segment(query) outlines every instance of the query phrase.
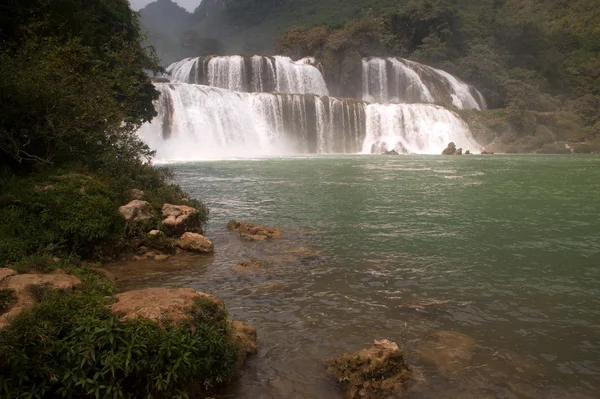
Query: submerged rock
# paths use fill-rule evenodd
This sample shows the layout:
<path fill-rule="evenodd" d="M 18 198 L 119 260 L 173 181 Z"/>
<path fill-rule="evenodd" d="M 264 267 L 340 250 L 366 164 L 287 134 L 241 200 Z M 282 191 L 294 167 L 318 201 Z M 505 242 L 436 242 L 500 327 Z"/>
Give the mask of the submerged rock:
<path fill-rule="evenodd" d="M 451 331 L 440 331 L 428 335 L 418 346 L 417 351 L 422 360 L 435 365 L 444 374 L 454 374 L 468 367 L 476 350 L 476 342 L 474 338 L 468 335 L 459 332 Z"/>
<path fill-rule="evenodd" d="M 154 213 L 151 204 L 145 201 L 137 200 L 133 200 L 127 204 L 123 206 L 119 207 L 119 211 L 125 220 L 129 222 L 145 221 L 146 220 L 152 219 Z"/>
<path fill-rule="evenodd" d="M 369 399 L 396 398 L 401 397 L 404 390 L 404 386 L 410 375 L 410 368 L 405 360 L 404 353 L 395 342 L 385 340 L 375 341 L 373 346 L 353 354 L 347 354 L 337 358 L 326 361 L 328 373 L 336 378 L 344 391 L 347 398 L 352 399 L 356 398 Z"/>
<path fill-rule="evenodd" d="M 232 340 L 234 344 L 238 349 L 238 363 L 237 368 L 239 369 L 245 361 L 247 357 L 258 352 L 257 339 L 257 332 L 255 328 L 247 324 L 240 321 L 232 321 Z"/>
<path fill-rule="evenodd" d="M 202 234 L 202 227 L 198 210 L 192 207 L 181 205 L 164 204 L 162 208 L 163 225 L 166 235 L 171 236 L 178 236 L 186 232 L 189 232 Z"/>
<path fill-rule="evenodd" d="M 390 151 L 386 151 L 382 152 L 382 155 L 401 155 L 395 150 L 388 150 Z"/>
<path fill-rule="evenodd" d="M 281 234 L 279 228 L 273 228 L 259 225 L 255 225 L 250 223 L 244 222 L 238 222 L 232 219 L 227 225 L 228 230 L 237 231 L 242 238 L 247 240 L 256 241 L 266 240 L 267 239 L 280 237 Z"/>
<path fill-rule="evenodd" d="M 214 246 L 212 242 L 207 238 L 201 235 L 196 233 L 186 232 L 176 241 L 176 246 L 184 250 L 201 253 L 212 253 L 214 250 Z"/>
<path fill-rule="evenodd" d="M 254 259 L 255 260 L 247 261 L 243 261 L 237 264 L 236 266 L 232 267 L 232 270 L 237 273 L 259 273 L 263 271 L 262 266 L 262 262 L 258 260 Z"/>
<path fill-rule="evenodd" d="M 70 275 L 59 269 L 55 270 L 51 273 L 46 274 L 30 273 L 17 275 L 6 271 L 8 269 L 0 269 L 2 278 L 0 278 L 0 288 L 6 288 L 14 290 L 16 300 L 6 313 L 0 316 L 0 328 L 9 324 L 11 320 L 24 310 L 34 305 L 35 301 L 30 292 L 30 286 L 36 286 L 47 285 L 57 289 L 71 289 L 82 282 L 77 276 Z"/>

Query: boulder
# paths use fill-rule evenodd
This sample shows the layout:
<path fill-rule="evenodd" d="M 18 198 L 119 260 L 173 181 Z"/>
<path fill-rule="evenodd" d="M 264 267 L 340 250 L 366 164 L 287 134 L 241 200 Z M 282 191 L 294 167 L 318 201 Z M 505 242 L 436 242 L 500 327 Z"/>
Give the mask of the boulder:
<path fill-rule="evenodd" d="M 258 352 L 257 339 L 257 332 L 255 328 L 240 321 L 232 321 L 232 340 L 234 344 L 238 349 L 238 370 L 249 355 L 255 354 Z"/>
<path fill-rule="evenodd" d="M 422 360 L 435 365 L 442 374 L 450 375 L 462 370 L 466 369 L 469 365 L 476 349 L 476 342 L 474 338 L 468 335 L 459 332 L 451 331 L 440 331 L 428 335 L 424 340 L 420 342 L 417 348 L 417 352 Z"/>
<path fill-rule="evenodd" d="M 395 150 L 388 150 L 390 151 L 386 151 L 382 152 L 382 155 L 401 155 Z"/>
<path fill-rule="evenodd" d="M 189 251 L 201 253 L 212 253 L 214 250 L 214 246 L 212 242 L 207 238 L 201 235 L 196 233 L 186 232 L 176 241 L 176 246 L 184 250 Z"/>
<path fill-rule="evenodd" d="M 165 234 L 160 231 L 161 230 L 151 230 L 148 234 L 149 236 L 154 237 L 158 237 Z"/>
<path fill-rule="evenodd" d="M 190 317 L 190 311 L 197 306 L 197 300 L 209 300 L 215 303 L 219 307 L 224 309 L 224 303 L 217 297 L 207 294 L 199 292 L 191 288 L 179 288 L 175 289 L 161 288 L 149 288 L 145 289 L 130 291 L 115 295 L 116 302 L 110 305 L 110 310 L 122 320 L 146 319 L 155 322 L 160 325 L 170 322 L 177 324 L 182 324 L 187 322 Z"/>
<path fill-rule="evenodd" d="M 347 354 L 338 358 L 327 360 L 327 373 L 336 378 L 348 399 L 376 399 L 401 397 L 407 380 L 410 374 L 410 368 L 405 360 L 404 352 L 400 349 L 396 343 L 386 340 L 379 341 L 375 340 L 373 346 L 353 354 Z"/>
<path fill-rule="evenodd" d="M 237 273 L 259 273 L 264 271 L 262 267 L 262 262 L 258 260 L 254 259 L 256 260 L 247 261 L 243 261 L 237 264 L 236 266 L 232 267 L 232 270 Z"/>
<path fill-rule="evenodd" d="M 11 276 L 15 275 L 18 273 L 14 270 L 9 268 L 0 268 L 0 284 L 7 278 Z"/>
<path fill-rule="evenodd" d="M 281 234 L 279 228 L 274 228 L 257 225 L 245 222 L 238 222 L 234 220 L 230 220 L 227 226 L 228 230 L 237 231 L 242 238 L 247 240 L 258 241 L 264 240 L 272 238 L 278 238 Z"/>
<path fill-rule="evenodd" d="M 462 148 L 458 148 L 458 150 L 457 148 L 454 155 L 462 155 L 463 153 L 463 152 Z"/>
<path fill-rule="evenodd" d="M 181 205 L 164 204 L 162 208 L 163 225 L 166 235 L 171 236 L 178 236 L 186 232 L 189 232 L 202 234 L 202 227 L 198 210 L 192 207 Z"/>
<path fill-rule="evenodd" d="M 70 275 L 59 269 L 58 269 L 48 274 L 29 273 L 25 274 L 7 274 L 7 272 L 3 272 L 5 277 L 0 280 L 0 288 L 6 288 L 14 290 L 16 301 L 12 307 L 7 312 L 0 316 L 0 328 L 9 324 L 11 320 L 24 310 L 32 306 L 35 302 L 30 292 L 29 287 L 37 285 L 48 285 L 57 289 L 71 289 L 82 282 L 77 276 Z"/>
<path fill-rule="evenodd" d="M 494 153 L 495 152 L 490 152 L 483 150 L 481 153 L 481 155 L 493 155 Z"/>
<path fill-rule="evenodd" d="M 120 207 L 119 211 L 124 218 L 128 222 L 132 222 L 143 221 L 147 220 L 152 219 L 154 213 L 151 204 L 145 201 L 137 200 L 133 200 L 125 205 Z"/>
<path fill-rule="evenodd" d="M 456 151 L 456 146 L 454 142 L 450 142 L 447 147 L 443 150 L 442 155 L 455 155 Z"/>
<path fill-rule="evenodd" d="M 130 190 L 130 198 L 133 200 L 141 200 L 141 199 L 144 195 L 145 194 L 144 191 L 137 189 L 134 189 Z"/>
<path fill-rule="evenodd" d="M 470 150 L 466 150 L 465 153 L 465 155 L 471 155 L 471 154 Z"/>

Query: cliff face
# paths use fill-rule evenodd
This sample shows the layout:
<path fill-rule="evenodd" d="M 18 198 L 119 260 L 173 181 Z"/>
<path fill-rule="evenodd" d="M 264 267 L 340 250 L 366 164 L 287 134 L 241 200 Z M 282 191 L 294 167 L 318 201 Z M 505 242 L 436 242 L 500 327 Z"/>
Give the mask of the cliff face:
<path fill-rule="evenodd" d="M 232 0 L 203 0 L 194 12 L 194 15 L 197 20 L 202 19 L 216 15 L 219 12 L 224 10 L 228 4 L 232 2 Z"/>

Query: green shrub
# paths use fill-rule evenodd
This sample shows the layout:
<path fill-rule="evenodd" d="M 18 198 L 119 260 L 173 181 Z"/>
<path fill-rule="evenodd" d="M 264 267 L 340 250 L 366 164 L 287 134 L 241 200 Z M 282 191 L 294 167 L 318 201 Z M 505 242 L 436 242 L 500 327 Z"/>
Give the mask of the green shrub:
<path fill-rule="evenodd" d="M 590 145 L 586 144 L 576 144 L 575 146 L 574 144 L 573 151 L 574 153 L 583 154 L 588 154 L 592 152 L 592 148 Z"/>
<path fill-rule="evenodd" d="M 84 284 L 76 291 L 65 291 L 42 289 L 35 296 L 42 300 L 32 309 L 19 315 L 11 326 L 0 331 L 0 398 L 30 397 L 135 398 L 148 397 L 159 398 L 186 397 L 190 393 L 202 392 L 231 378 L 237 359 L 237 350 L 231 341 L 227 313 L 211 302 L 198 302 L 196 308 L 190 315 L 190 323 L 194 328 L 169 326 L 162 328 L 153 322 L 141 320 L 122 322 L 111 313 L 107 306 L 111 300 L 105 296 L 113 293 L 111 285 L 94 277 L 84 277 Z"/>
<path fill-rule="evenodd" d="M 537 153 L 544 154 L 570 154 L 571 150 L 563 144 L 557 143 L 555 143 L 550 144 L 544 144 Z"/>
<path fill-rule="evenodd" d="M 7 311 L 14 301 L 16 300 L 15 293 L 13 289 L 5 288 L 1 288 L 0 291 L 0 314 L 1 314 Z"/>

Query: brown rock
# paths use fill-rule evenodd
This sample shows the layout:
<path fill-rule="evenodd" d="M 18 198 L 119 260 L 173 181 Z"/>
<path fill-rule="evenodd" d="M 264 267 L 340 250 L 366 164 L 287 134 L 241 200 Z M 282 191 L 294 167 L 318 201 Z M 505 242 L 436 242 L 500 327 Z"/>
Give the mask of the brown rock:
<path fill-rule="evenodd" d="M 96 274 L 112 281 L 116 281 L 116 278 L 114 274 L 107 270 L 102 268 L 96 267 L 94 267 L 89 270 L 93 271 Z"/>
<path fill-rule="evenodd" d="M 446 148 L 446 149 L 443 150 L 442 155 L 455 155 L 456 151 L 456 146 L 454 142 L 450 142 Z"/>
<path fill-rule="evenodd" d="M 147 288 L 147 289 L 125 292 L 115 296 L 116 302 L 110 306 L 111 311 L 123 320 L 145 319 L 153 321 L 160 325 L 170 322 L 177 324 L 181 324 L 187 321 L 190 317 L 190 310 L 196 306 L 195 300 L 200 299 L 207 299 L 212 301 L 222 308 L 224 308 L 223 302 L 218 298 L 214 296 L 196 291 L 190 288 L 179 288 L 175 289 L 161 288 Z"/>
<path fill-rule="evenodd" d="M 147 234 L 152 237 L 157 237 L 161 235 L 162 234 L 160 230 L 152 230 Z"/>
<path fill-rule="evenodd" d="M 247 240 L 257 241 L 262 240 L 273 238 L 278 238 L 281 234 L 279 228 L 272 228 L 258 225 L 254 225 L 250 223 L 244 222 L 238 222 L 232 219 L 227 226 L 228 230 L 237 231 L 241 237 Z"/>
<path fill-rule="evenodd" d="M 422 360 L 436 365 L 442 374 L 453 374 L 467 367 L 473 357 L 476 347 L 476 342 L 474 338 L 465 334 L 453 331 L 439 331 L 429 335 L 418 345 L 417 352 Z"/>
<path fill-rule="evenodd" d="M 258 260 L 252 260 L 250 261 L 243 261 L 237 264 L 236 266 L 232 267 L 232 270 L 237 273 L 258 273 L 262 271 L 262 262 Z"/>
<path fill-rule="evenodd" d="M 126 221 L 131 222 L 142 221 L 151 219 L 153 216 L 153 211 L 152 207 L 149 202 L 137 200 L 133 200 L 126 205 L 120 207 L 119 211 Z"/>
<path fill-rule="evenodd" d="M 201 235 L 196 233 L 186 232 L 176 241 L 176 246 L 184 250 L 195 252 L 204 253 L 212 253 L 214 250 L 214 246 L 212 242 L 207 238 Z"/>
<path fill-rule="evenodd" d="M 163 223 L 165 232 L 168 236 L 178 236 L 186 232 L 198 233 L 202 234 L 202 227 L 197 209 L 183 205 L 178 205 L 164 204 L 162 210 Z"/>
<path fill-rule="evenodd" d="M 16 302 L 9 311 L 0 316 L 0 328 L 9 324 L 11 320 L 24 310 L 34 305 L 34 299 L 31 295 L 28 288 L 34 285 L 48 285 L 58 289 L 70 289 L 81 283 L 81 280 L 75 276 L 64 273 L 62 270 L 58 269 L 48 274 L 30 274 L 10 275 L 1 281 L 0 288 L 6 288 L 13 289 L 17 298 Z"/>
<path fill-rule="evenodd" d="M 255 328 L 240 321 L 233 321 L 232 324 L 233 328 L 232 333 L 232 340 L 234 344 L 238 349 L 238 370 L 249 355 L 255 354 L 258 352 L 257 339 L 257 332 Z"/>
<path fill-rule="evenodd" d="M 141 200 L 141 199 L 144 195 L 145 194 L 144 191 L 137 189 L 134 189 L 130 190 L 130 198 L 133 200 Z"/>
<path fill-rule="evenodd" d="M 375 399 L 400 397 L 410 373 L 410 368 L 405 360 L 403 352 L 396 343 L 386 340 L 375 341 L 373 346 L 353 354 L 347 354 L 338 358 L 327 360 L 327 372 L 338 380 L 347 398 Z"/>
<path fill-rule="evenodd" d="M 171 257 L 169 256 L 171 255 L 163 254 L 159 254 L 154 256 L 154 260 L 159 261 L 163 261 Z"/>
<path fill-rule="evenodd" d="M 11 276 L 15 275 L 18 273 L 14 270 L 9 268 L 0 268 L 0 284 L 7 278 Z"/>

